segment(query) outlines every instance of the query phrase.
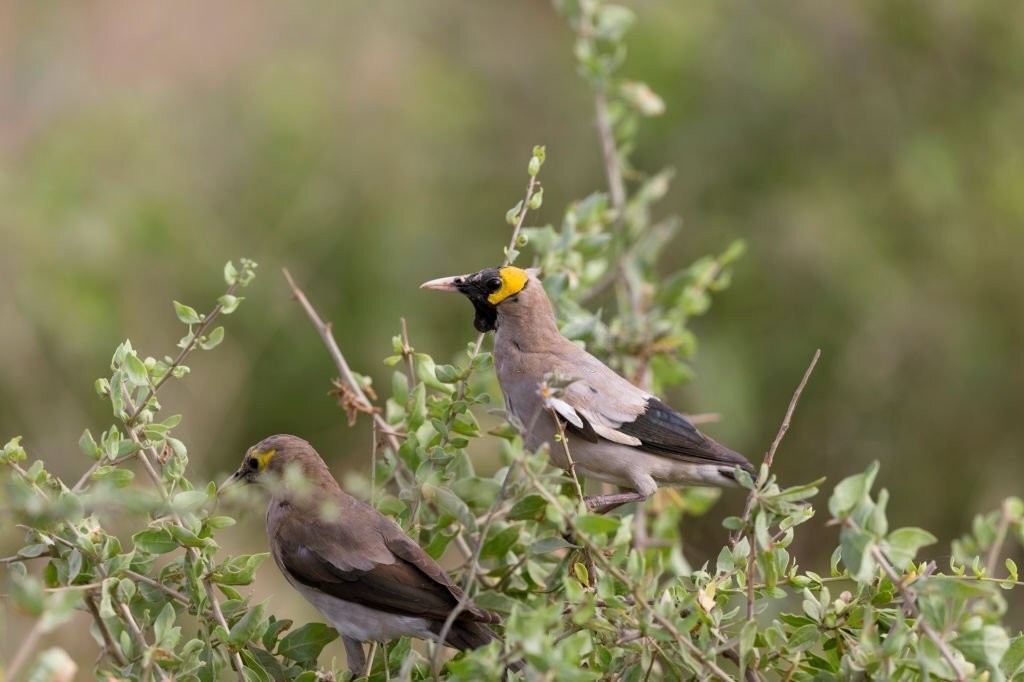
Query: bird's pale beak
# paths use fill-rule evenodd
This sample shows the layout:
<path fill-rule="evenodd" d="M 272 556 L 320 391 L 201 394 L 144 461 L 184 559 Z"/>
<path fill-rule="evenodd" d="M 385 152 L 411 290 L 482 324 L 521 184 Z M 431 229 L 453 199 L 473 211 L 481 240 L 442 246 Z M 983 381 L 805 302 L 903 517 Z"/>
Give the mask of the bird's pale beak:
<path fill-rule="evenodd" d="M 425 282 L 419 286 L 422 289 L 429 289 L 438 291 L 453 292 L 459 292 L 458 284 L 466 280 L 466 275 L 462 276 L 442 277 Z"/>
<path fill-rule="evenodd" d="M 237 486 L 245 481 L 244 477 L 245 472 L 240 469 L 234 473 L 228 478 L 218 487 L 217 492 L 218 496 L 222 495 L 226 490 Z"/>

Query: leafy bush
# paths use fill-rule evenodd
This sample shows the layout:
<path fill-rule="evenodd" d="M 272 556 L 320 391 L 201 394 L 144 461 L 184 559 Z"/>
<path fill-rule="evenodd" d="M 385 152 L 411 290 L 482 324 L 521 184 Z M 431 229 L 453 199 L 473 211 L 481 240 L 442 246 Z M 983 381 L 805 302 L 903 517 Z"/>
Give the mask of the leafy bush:
<path fill-rule="evenodd" d="M 458 556 L 457 576 L 478 605 L 505 614 L 505 649 L 495 644 L 448 660 L 443 670 L 450 679 L 492 679 L 505 663 L 522 658 L 530 675 L 563 680 L 733 678 L 825 679 L 869 677 L 892 679 L 1006 679 L 1024 673 L 1024 637 L 1007 632 L 1003 591 L 1020 585 L 1015 564 L 1005 560 L 1006 577 L 995 577 L 1008 538 L 1024 541 L 1024 503 L 1012 497 L 998 511 L 978 518 L 971 533 L 953 544 L 948 574 L 917 555 L 936 538 L 920 528 L 888 529 L 886 490 L 874 492 L 877 464 L 838 483 L 826 505 L 839 541 L 828 569 L 807 570 L 789 552 L 799 526 L 810 519 L 821 480 L 783 488 L 771 473 L 771 461 L 792 415 L 793 403 L 756 481 L 739 472 L 749 498 L 743 516 L 725 519 L 730 534 L 716 558 L 693 568 L 682 553 L 676 532 L 684 514 L 702 514 L 720 494 L 714 489 L 667 490 L 630 513 L 601 516 L 587 511 L 579 483 L 546 463 L 546 453 L 525 453 L 520 438 L 505 422 L 483 431 L 494 388 L 482 335 L 451 365 L 414 348 L 406 329 L 394 337 L 390 394 L 378 410 L 368 396 L 369 381 L 349 370 L 329 330 L 300 290 L 290 283 L 339 365 L 337 393 L 352 422 L 367 413 L 379 447 L 366 485 L 377 508 L 396 519 L 433 557 Z M 224 557 L 214 537 L 234 522 L 217 511 L 215 485 L 189 479 L 187 446 L 172 435 L 181 418 L 161 416 L 158 395 L 165 382 L 185 378 L 189 354 L 218 346 L 225 332 L 213 323 L 237 308 L 257 266 L 246 260 L 224 268 L 228 290 L 206 315 L 175 301 L 175 313 L 188 328 L 176 357 L 141 357 L 128 340 L 118 346 L 97 391 L 111 406 L 115 422 L 100 435 L 84 432 L 78 446 L 92 463 L 71 486 L 51 474 L 13 439 L 0 451 L 0 462 L 10 470 L 5 514 L 25 532 L 25 545 L 7 563 L 10 600 L 37 620 L 7 667 L 7 675 L 36 679 L 72 675 L 77 664 L 56 647 L 32 658 L 39 637 L 64 623 L 76 608 L 89 612 L 100 655 L 95 672 L 117 678 L 213 680 L 232 673 L 253 680 L 317 679 L 345 674 L 317 668 L 317 655 L 336 635 L 328 626 L 278 620 L 242 592 L 267 554 Z M 657 258 L 680 225 L 677 219 L 654 220 L 653 204 L 669 190 L 670 171 L 647 175 L 633 168 L 628 157 L 638 121 L 663 109 L 647 85 L 617 78 L 632 14 L 623 7 L 583 1 L 558 3 L 577 35 L 575 50 L 581 72 L 591 85 L 610 189 L 569 205 L 560 226 L 524 227 L 527 215 L 544 201 L 538 178 L 546 157 L 540 146 L 530 158 L 526 196 L 506 215 L 514 231 L 504 256 L 509 263 L 531 245 L 567 335 L 578 339 L 634 381 L 654 391 L 685 380 L 696 342 L 686 323 L 709 308 L 711 295 L 729 285 L 729 267 L 743 251 L 740 243 L 666 277 L 659 275 Z M 443 669 L 442 650 L 404 640 L 373 651 L 370 679 L 427 679 Z M 468 453 L 475 443 L 500 449 L 502 465 L 493 475 L 478 475 Z M 582 305 L 595 299 L 606 303 L 597 314 Z"/>

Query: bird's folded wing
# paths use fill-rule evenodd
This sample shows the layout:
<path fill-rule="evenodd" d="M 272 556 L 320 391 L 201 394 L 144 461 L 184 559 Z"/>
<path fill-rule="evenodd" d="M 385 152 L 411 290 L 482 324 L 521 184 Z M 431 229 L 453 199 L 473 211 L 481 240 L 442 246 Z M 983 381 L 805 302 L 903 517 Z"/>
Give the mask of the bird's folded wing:
<path fill-rule="evenodd" d="M 597 442 L 590 434 L 607 441 L 635 447 L 643 451 L 701 464 L 735 464 L 748 468 L 745 458 L 701 434 L 687 419 L 657 398 L 646 394 L 631 386 L 632 391 L 618 391 L 613 394 L 604 394 L 594 390 L 587 382 L 577 381 L 569 386 L 562 397 L 564 401 L 584 424 L 583 428 L 577 428 L 567 419 L 567 429 L 592 442 Z"/>
<path fill-rule="evenodd" d="M 340 599 L 394 614 L 419 616 L 435 620 L 445 620 L 456 603 L 447 588 L 434 581 L 413 565 L 399 559 L 390 564 L 378 564 L 367 570 L 344 569 L 334 564 L 314 549 L 304 546 L 299 546 L 283 541 L 280 550 L 281 563 L 291 576 L 300 583 Z"/>
<path fill-rule="evenodd" d="M 407 562 L 435 581 L 438 586 L 447 589 L 450 594 L 455 601 L 463 600 L 464 592 L 450 578 L 440 565 L 419 546 L 396 526 L 398 533 L 385 537 L 385 542 L 388 548 L 399 558 Z M 487 623 L 497 623 L 501 620 L 498 615 L 475 606 L 472 602 L 468 601 L 460 615 L 460 620 L 472 620 Z"/>

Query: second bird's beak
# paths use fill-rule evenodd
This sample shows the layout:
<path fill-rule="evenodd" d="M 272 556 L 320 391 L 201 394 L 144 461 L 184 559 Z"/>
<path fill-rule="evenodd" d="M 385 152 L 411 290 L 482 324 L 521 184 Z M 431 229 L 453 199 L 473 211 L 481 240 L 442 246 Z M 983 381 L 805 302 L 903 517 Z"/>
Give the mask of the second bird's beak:
<path fill-rule="evenodd" d="M 419 286 L 422 289 L 429 289 L 438 291 L 453 292 L 459 292 L 460 290 L 457 285 L 465 281 L 467 276 L 462 276 L 442 277 L 425 282 Z"/>
<path fill-rule="evenodd" d="M 244 472 L 240 469 L 234 473 L 228 478 L 218 487 L 217 492 L 218 496 L 222 495 L 226 490 L 237 486 L 245 481 L 244 476 Z"/>

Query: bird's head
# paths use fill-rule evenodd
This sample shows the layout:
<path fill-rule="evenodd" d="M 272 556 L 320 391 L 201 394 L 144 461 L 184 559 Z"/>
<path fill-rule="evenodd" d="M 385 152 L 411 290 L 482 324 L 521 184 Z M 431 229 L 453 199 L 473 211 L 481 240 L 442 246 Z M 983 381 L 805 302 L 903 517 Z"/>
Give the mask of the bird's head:
<path fill-rule="evenodd" d="M 248 449 L 238 470 L 221 485 L 220 492 L 240 484 L 259 483 L 276 493 L 283 482 L 290 487 L 303 482 L 319 483 L 322 478 L 333 480 L 319 455 L 307 441 L 292 435 L 280 434 L 265 438 Z"/>
<path fill-rule="evenodd" d="M 420 288 L 461 293 L 471 300 L 475 310 L 474 327 L 481 332 L 493 331 L 497 328 L 498 307 L 507 302 L 516 300 L 521 292 L 528 287 L 532 278 L 530 272 L 513 266 L 505 266 L 498 268 L 489 268 L 472 274 L 434 279 L 422 284 Z"/>

